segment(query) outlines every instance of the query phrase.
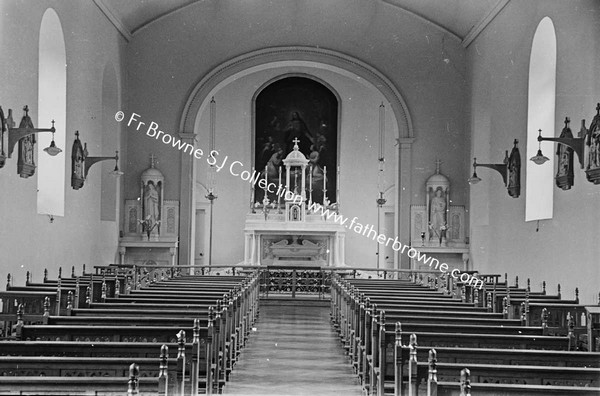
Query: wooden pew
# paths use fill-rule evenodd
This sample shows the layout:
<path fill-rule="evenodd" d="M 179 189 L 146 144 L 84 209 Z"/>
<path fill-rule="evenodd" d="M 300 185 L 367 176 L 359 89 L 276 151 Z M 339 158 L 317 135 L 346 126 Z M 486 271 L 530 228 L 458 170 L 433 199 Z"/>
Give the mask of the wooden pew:
<path fill-rule="evenodd" d="M 42 320 L 48 325 L 44 326 L 24 324 L 22 312 L 16 331 L 19 338 L 97 340 L 117 340 L 128 341 L 138 339 L 151 342 L 168 341 L 161 336 L 175 327 L 188 324 L 188 330 L 194 317 L 199 313 L 211 315 L 208 324 L 215 324 L 211 327 L 213 340 L 209 342 L 205 341 L 204 327 L 198 329 L 199 344 L 205 344 L 209 358 L 205 363 L 211 367 L 206 372 L 214 372 L 214 390 L 219 391 L 232 365 L 231 361 L 240 353 L 235 348 L 243 345 L 249 333 L 251 325 L 257 316 L 258 297 L 256 275 L 236 277 L 213 279 L 190 277 L 184 279 L 170 279 L 139 290 L 132 290 L 137 294 L 129 299 L 119 293 L 113 293 L 113 297 L 108 297 L 106 277 L 89 281 L 101 284 L 101 303 L 92 302 L 88 291 L 86 301 L 90 308 L 73 308 L 73 292 L 82 289 L 70 286 L 78 283 L 78 278 L 65 282 L 61 277 L 55 283 L 60 287 L 66 282 L 71 300 L 66 301 L 68 316 L 50 316 L 49 295 L 44 296 L 45 303 Z M 147 319 L 141 315 L 131 316 L 131 309 L 139 307 L 138 299 L 148 306 L 144 314 L 153 315 Z M 53 282 L 45 278 L 46 284 L 30 284 L 22 289 L 50 290 L 53 286 Z M 174 302 L 179 303 L 180 309 L 177 317 L 168 317 L 174 313 L 168 311 Z M 115 277 L 113 281 L 115 292 L 120 289 L 119 279 Z M 216 309 L 211 310 L 208 304 L 215 304 L 215 300 L 217 299 Z M 92 312 L 99 307 L 95 304 L 102 304 L 102 311 Z M 119 301 L 119 308 L 107 301 Z M 171 291 L 173 287 L 179 290 L 176 294 Z M 213 384 L 206 384 L 211 390 Z"/>
<path fill-rule="evenodd" d="M 71 395 L 78 394 L 123 394 L 127 391 L 140 391 L 145 394 L 180 395 L 197 393 L 197 386 L 193 380 L 187 382 L 185 378 L 193 378 L 194 371 L 197 367 L 193 361 L 186 363 L 184 341 L 180 338 L 176 358 L 170 360 L 167 345 L 160 347 L 160 355 L 157 359 L 157 346 L 153 347 L 153 357 L 99 357 L 11 356 L 0 357 L 0 393 L 7 394 Z M 132 358 L 136 362 L 130 365 Z"/>
<path fill-rule="evenodd" d="M 471 375 L 472 370 L 481 370 L 479 376 L 506 374 L 511 370 L 511 366 L 505 366 L 497 371 L 487 372 L 495 366 L 480 367 L 472 366 L 458 370 L 465 365 L 459 364 L 454 367 L 455 371 L 444 374 L 444 371 L 450 370 L 449 366 L 438 363 L 436 349 L 430 349 L 427 364 L 418 362 L 416 356 L 412 355 L 409 370 L 410 382 L 405 385 L 401 391 L 396 390 L 394 394 L 398 395 L 405 391 L 409 391 L 413 394 L 432 396 L 446 395 L 461 396 L 473 394 L 494 396 L 503 395 L 509 396 L 526 395 L 591 395 L 600 393 L 600 388 L 596 387 L 569 385 L 571 386 L 557 385 L 523 384 L 518 382 L 522 379 L 521 372 L 514 372 L 515 376 L 507 379 L 513 383 L 488 382 L 471 382 L 474 377 L 478 381 L 482 379 Z M 531 370 L 542 376 L 552 371 L 537 367 L 530 367 Z M 438 378 L 448 376 L 453 377 L 452 382 Z M 533 378 L 534 382 L 538 382 L 538 378 Z M 518 366 L 513 366 L 513 369 L 518 369 Z M 521 369 L 527 369 L 523 365 Z M 572 381 L 568 377 L 567 382 Z M 571 372 L 566 375 L 575 373 Z"/>
<path fill-rule="evenodd" d="M 332 318 L 340 330 L 343 341 L 355 337 L 360 339 L 359 343 L 364 343 L 354 348 L 359 352 L 353 356 L 351 347 L 350 357 L 355 359 L 355 364 L 366 390 L 370 392 L 383 392 L 385 380 L 394 384 L 393 366 L 388 361 L 394 362 L 395 345 L 400 343 L 391 337 L 389 326 L 386 330 L 385 322 L 388 318 L 387 312 L 378 311 L 380 305 L 372 304 L 370 293 L 368 298 L 356 298 L 360 289 L 354 290 L 352 285 L 334 282 L 332 289 Z M 565 337 L 553 337 L 541 336 L 541 327 L 527 329 L 526 327 L 513 326 L 512 331 L 533 332 L 530 336 L 509 334 L 493 334 L 493 329 L 489 329 L 489 335 L 478 330 L 472 334 L 453 334 L 445 330 L 441 332 L 421 332 L 416 334 L 423 345 L 444 345 L 444 341 L 448 347 L 465 346 L 480 348 L 500 347 L 505 348 L 543 348 L 566 349 L 569 339 Z M 422 321 L 428 310 L 421 308 L 419 315 L 411 316 L 419 308 L 401 306 L 399 318 L 408 319 L 408 326 L 414 326 L 415 322 Z M 440 321 L 451 322 L 453 315 L 462 314 L 461 310 L 439 317 Z M 405 290 L 395 290 L 392 294 L 397 297 L 394 301 L 403 301 Z M 430 299 L 422 299 L 422 305 L 440 304 Z M 386 308 L 393 312 L 396 302 L 386 303 Z M 598 371 L 589 370 L 586 374 L 598 375 Z M 549 368 L 546 373 L 551 375 L 556 372 Z M 490 314 L 495 316 L 494 320 L 498 319 L 498 314 Z M 427 324 L 421 323 L 422 328 L 426 328 Z M 497 370 L 510 370 L 504 367 Z M 378 290 L 377 294 L 386 295 Z M 350 330 L 343 330 L 346 326 Z"/>

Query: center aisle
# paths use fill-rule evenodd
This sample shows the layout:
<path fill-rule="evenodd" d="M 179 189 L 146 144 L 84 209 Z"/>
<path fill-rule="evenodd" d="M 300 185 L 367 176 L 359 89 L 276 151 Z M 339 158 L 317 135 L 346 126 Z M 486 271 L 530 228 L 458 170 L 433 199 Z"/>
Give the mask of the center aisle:
<path fill-rule="evenodd" d="M 276 395 L 280 396 L 295 395 L 327 396 L 332 395 L 362 395 L 361 387 L 344 353 L 338 338 L 331 325 L 328 306 L 265 305 L 261 302 L 259 318 L 255 325 L 256 331 L 252 331 L 247 345 L 243 350 L 239 360 L 232 373 L 231 379 L 226 385 L 223 393 L 227 395 Z"/>

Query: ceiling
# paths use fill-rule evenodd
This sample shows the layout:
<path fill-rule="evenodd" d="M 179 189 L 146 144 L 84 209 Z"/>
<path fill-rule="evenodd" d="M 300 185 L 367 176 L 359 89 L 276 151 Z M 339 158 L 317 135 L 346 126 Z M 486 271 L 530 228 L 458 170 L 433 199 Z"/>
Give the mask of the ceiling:
<path fill-rule="evenodd" d="M 454 36 L 463 42 L 465 48 L 508 2 L 510 0 L 366 0 L 392 5 Z M 139 30 L 157 20 L 194 3 L 209 0 L 93 0 L 128 41 Z"/>

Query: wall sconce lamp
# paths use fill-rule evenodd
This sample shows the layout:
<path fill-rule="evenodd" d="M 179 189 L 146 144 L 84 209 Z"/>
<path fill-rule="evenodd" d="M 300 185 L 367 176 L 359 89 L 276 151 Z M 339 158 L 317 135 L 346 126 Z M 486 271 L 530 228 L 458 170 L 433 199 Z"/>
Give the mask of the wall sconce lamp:
<path fill-rule="evenodd" d="M 501 175 L 503 179 L 505 186 L 507 183 L 508 151 L 505 151 L 505 158 L 503 164 L 485 164 L 477 163 L 474 157 L 473 167 L 474 171 L 472 177 L 468 179 L 469 184 L 473 185 L 479 183 L 482 179 L 477 176 L 476 169 L 478 166 L 492 169 L 498 171 Z"/>
<path fill-rule="evenodd" d="M 562 137 L 556 138 L 551 138 L 541 136 L 542 129 L 538 130 L 539 134 L 537 139 L 540 145 L 537 154 L 533 157 L 529 159 L 538 165 L 542 165 L 549 160 L 547 157 L 542 154 L 541 147 L 541 141 L 550 141 L 565 145 L 574 150 L 577 155 L 582 169 L 584 168 L 584 145 L 585 137 L 571 138 Z M 564 121 L 565 123 L 565 127 L 568 127 L 570 120 L 567 116 Z"/>
<path fill-rule="evenodd" d="M 87 156 L 85 159 L 84 177 L 87 178 L 88 172 L 92 165 L 99 162 L 107 160 L 114 160 L 116 161 L 114 170 L 110 173 L 115 176 L 119 176 L 124 173 L 119 170 L 118 163 L 118 149 L 114 157 L 102 156 L 95 157 Z"/>
<path fill-rule="evenodd" d="M 8 156 L 10 159 L 13 151 L 14 151 L 14 147 L 19 140 L 29 135 L 45 132 L 50 132 L 54 135 L 50 146 L 44 149 L 49 155 L 54 156 L 63 151 L 55 145 L 54 138 L 55 129 L 54 125 L 55 121 L 52 119 L 52 127 L 47 129 L 41 128 L 33 128 L 33 124 L 29 122 L 29 126 L 14 128 L 14 123 L 12 120 L 12 109 L 9 109 L 9 115 L 7 119 L 8 129 Z M 29 110 L 27 105 L 22 109 L 26 112 L 24 118 L 29 118 L 28 113 Z"/>
<path fill-rule="evenodd" d="M 514 146 L 509 157 L 508 151 L 505 152 L 505 158 L 502 164 L 481 164 L 476 162 L 476 158 L 474 158 L 473 166 L 474 170 L 473 175 L 468 180 L 469 184 L 473 185 L 479 183 L 482 179 L 477 176 L 476 169 L 478 166 L 495 170 L 501 174 L 505 186 L 507 187 L 509 195 L 514 198 L 518 198 L 520 194 L 520 173 L 521 163 L 520 154 L 517 145 L 519 140 L 515 139 L 514 142 Z"/>

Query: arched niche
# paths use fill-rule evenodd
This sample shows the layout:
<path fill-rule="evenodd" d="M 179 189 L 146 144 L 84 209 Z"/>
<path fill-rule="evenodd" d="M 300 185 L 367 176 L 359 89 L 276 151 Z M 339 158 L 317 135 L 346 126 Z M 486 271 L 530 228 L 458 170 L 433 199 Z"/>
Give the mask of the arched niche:
<path fill-rule="evenodd" d="M 42 150 L 50 145 L 52 138 L 51 133 L 41 133 L 34 135 L 38 142 L 38 176 L 37 213 L 55 216 L 64 216 L 65 198 L 66 107 L 66 56 L 64 36 L 60 20 L 54 9 L 48 8 L 43 15 L 40 28 L 39 41 L 38 98 L 38 122 L 35 126 L 39 128 L 49 128 L 51 120 L 55 120 L 56 130 L 54 137 L 56 146 L 64 151 L 52 157 Z"/>
<path fill-rule="evenodd" d="M 542 135 L 555 137 L 556 70 L 557 51 L 555 30 L 552 20 L 548 17 L 544 17 L 539 23 L 533 38 L 530 58 L 528 96 L 527 153 L 526 159 L 536 155 L 538 148 L 538 130 L 542 129 Z M 527 160 L 526 168 L 526 202 L 525 221 L 532 221 L 553 218 L 554 155 L 548 155 L 549 161 L 541 166 Z M 542 142 L 541 148 L 544 153 L 551 153 L 555 150 L 552 142 Z"/>

